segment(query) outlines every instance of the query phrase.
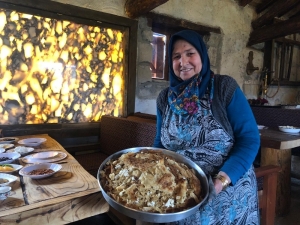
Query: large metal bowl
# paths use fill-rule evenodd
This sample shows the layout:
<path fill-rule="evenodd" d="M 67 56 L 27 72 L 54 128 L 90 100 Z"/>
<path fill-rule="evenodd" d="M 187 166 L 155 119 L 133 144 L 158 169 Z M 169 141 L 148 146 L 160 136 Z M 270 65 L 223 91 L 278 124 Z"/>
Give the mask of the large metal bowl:
<path fill-rule="evenodd" d="M 164 223 L 176 221 L 181 220 L 195 213 L 204 202 L 208 196 L 209 188 L 208 184 L 208 180 L 205 174 L 201 168 L 197 164 L 181 155 L 171 151 L 163 149 L 151 147 L 137 147 L 135 148 L 131 148 L 123 150 L 113 154 L 103 161 L 99 168 L 97 176 L 98 182 L 100 186 L 103 195 L 106 200 L 109 204 L 111 206 L 118 211 L 128 216 L 141 221 L 156 223 Z M 108 161 L 117 159 L 123 154 L 129 152 L 133 152 L 135 153 L 145 149 L 161 150 L 164 154 L 172 157 L 178 162 L 182 162 L 190 168 L 195 169 L 196 175 L 199 179 L 201 184 L 201 191 L 203 200 L 199 203 L 193 207 L 186 210 L 180 212 L 170 213 L 154 213 L 141 211 L 132 209 L 125 206 L 117 202 L 106 193 L 103 188 L 100 181 L 100 172 L 105 166 Z"/>

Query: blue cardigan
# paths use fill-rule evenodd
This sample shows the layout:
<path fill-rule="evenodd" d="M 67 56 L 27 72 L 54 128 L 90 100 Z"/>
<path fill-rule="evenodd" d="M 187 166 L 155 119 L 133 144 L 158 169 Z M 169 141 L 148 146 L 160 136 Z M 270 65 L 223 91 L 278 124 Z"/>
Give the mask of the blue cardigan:
<path fill-rule="evenodd" d="M 233 132 L 234 144 L 233 148 L 231 150 L 227 159 L 224 163 L 220 170 L 226 173 L 230 178 L 233 185 L 236 183 L 251 166 L 258 152 L 260 145 L 260 138 L 259 133 L 256 122 L 251 109 L 243 93 L 239 87 L 237 87 L 234 92 L 230 102 L 226 108 L 227 118 L 231 126 Z M 157 126 L 156 124 L 157 131 L 153 147 L 165 148 L 164 147 L 161 142 L 160 138 L 161 134 L 162 112 L 157 108 Z"/>

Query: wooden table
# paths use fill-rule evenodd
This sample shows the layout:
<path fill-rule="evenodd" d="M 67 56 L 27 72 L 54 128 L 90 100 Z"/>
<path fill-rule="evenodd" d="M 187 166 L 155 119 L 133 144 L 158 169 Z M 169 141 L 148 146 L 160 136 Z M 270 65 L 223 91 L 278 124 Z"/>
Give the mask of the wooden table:
<path fill-rule="evenodd" d="M 294 148 L 300 146 L 300 134 L 292 134 L 284 133 L 278 130 L 264 129 L 260 130 L 261 138 L 261 166 L 270 165 L 277 165 L 281 167 L 278 176 L 277 192 L 276 207 L 276 216 L 283 216 L 289 213 L 290 206 L 291 200 L 290 196 L 291 190 L 291 148 Z"/>
<path fill-rule="evenodd" d="M 109 207 L 102 195 L 96 178 L 91 175 L 76 161 L 72 155 L 68 154 L 67 158 L 61 160 L 68 162 L 60 165 L 62 165 L 62 169 L 51 177 L 38 180 L 33 180 L 27 177 L 18 176 L 18 173 L 12 174 L 19 177 L 17 181 L 12 186 L 12 190 L 11 194 L 7 199 L 0 201 L 0 224 L 24 224 L 28 225 L 41 224 L 64 224 L 76 221 L 108 211 Z M 42 135 L 34 135 L 34 137 L 43 137 L 47 139 L 45 143 L 35 148 L 35 152 L 56 150 L 67 153 L 65 149 L 57 142 L 48 135 L 44 134 Z M 20 136 L 19 139 L 27 138 L 32 136 Z M 19 160 L 23 166 L 27 166 L 20 160 Z"/>

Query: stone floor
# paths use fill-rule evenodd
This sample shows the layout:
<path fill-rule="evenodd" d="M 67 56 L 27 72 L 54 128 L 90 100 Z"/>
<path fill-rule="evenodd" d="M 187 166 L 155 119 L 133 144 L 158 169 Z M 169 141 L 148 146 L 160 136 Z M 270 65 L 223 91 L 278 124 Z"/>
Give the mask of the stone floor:
<path fill-rule="evenodd" d="M 277 217 L 275 221 L 275 225 L 300 225 L 300 179 L 292 178 L 291 180 L 292 184 L 291 189 L 291 205 L 290 212 L 287 216 L 283 217 Z"/>

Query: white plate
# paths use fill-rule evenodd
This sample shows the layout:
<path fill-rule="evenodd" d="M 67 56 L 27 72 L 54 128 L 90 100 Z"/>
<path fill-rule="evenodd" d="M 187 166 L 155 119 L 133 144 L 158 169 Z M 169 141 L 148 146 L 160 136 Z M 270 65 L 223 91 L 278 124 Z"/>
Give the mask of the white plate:
<path fill-rule="evenodd" d="M 4 173 L 0 173 L 0 179 L 6 179 L 9 181 L 5 183 L 1 183 L 0 186 L 7 186 L 13 183 L 17 180 L 17 177 L 9 174 Z"/>
<path fill-rule="evenodd" d="M 57 156 L 58 154 L 58 152 L 56 151 L 49 151 L 47 152 L 41 152 L 33 154 L 31 157 L 35 159 L 43 159 L 41 160 L 53 158 Z"/>
<path fill-rule="evenodd" d="M 287 126 L 279 126 L 279 130 L 283 132 L 290 133 L 298 133 L 300 132 L 300 128 L 299 127 Z"/>
<path fill-rule="evenodd" d="M 18 143 L 26 146 L 33 147 L 38 146 L 46 141 L 46 138 L 26 138 L 28 139 L 23 139 L 18 142 Z"/>
<path fill-rule="evenodd" d="M 0 164 L 9 164 L 16 160 L 17 159 L 21 156 L 19 153 L 11 152 L 8 152 L 4 153 L 0 153 L 0 158 L 3 157 L 7 157 L 12 159 L 1 161 L 0 160 Z"/>
<path fill-rule="evenodd" d="M 0 148 L 8 149 L 14 147 L 14 144 L 0 144 Z"/>
<path fill-rule="evenodd" d="M 12 143 L 19 140 L 18 138 L 14 137 L 3 137 L 5 138 L 0 138 L 0 144 L 3 144 Z"/>
<path fill-rule="evenodd" d="M 34 151 L 35 149 L 31 147 L 19 146 L 15 148 L 10 150 L 7 150 L 7 152 L 15 152 L 21 154 L 21 156 L 27 155 L 28 154 Z"/>
<path fill-rule="evenodd" d="M 0 169 L 0 173 L 4 173 L 9 174 L 13 173 L 21 169 L 22 168 L 24 167 L 22 165 L 14 164 L 7 164 L 5 165 L 10 165 L 14 168 L 13 169 L 12 171 L 1 171 Z M 1 164 L 0 167 L 1 169 Z"/>
<path fill-rule="evenodd" d="M 258 129 L 261 130 L 265 128 L 267 128 L 263 125 L 257 125 Z"/>
<path fill-rule="evenodd" d="M 67 157 L 67 154 L 63 152 L 56 151 L 54 151 L 58 153 L 56 157 L 45 159 L 38 159 L 31 157 L 34 155 L 28 155 L 22 158 L 22 161 L 25 163 L 49 163 L 59 161 Z"/>
<path fill-rule="evenodd" d="M 45 178 L 51 176 L 60 170 L 62 167 L 61 165 L 53 163 L 42 163 L 40 164 L 36 164 L 28 166 L 22 168 L 19 172 L 20 175 L 29 177 L 33 179 L 40 179 Z M 39 175 L 29 175 L 30 172 L 34 170 L 38 170 L 39 169 L 51 169 L 55 172 L 49 174 Z"/>

